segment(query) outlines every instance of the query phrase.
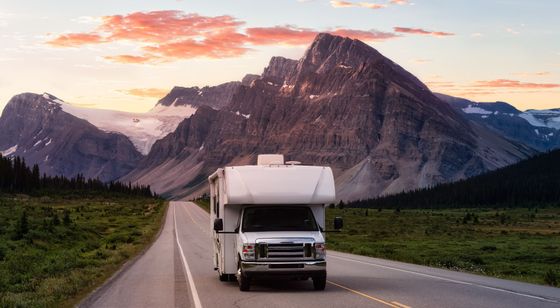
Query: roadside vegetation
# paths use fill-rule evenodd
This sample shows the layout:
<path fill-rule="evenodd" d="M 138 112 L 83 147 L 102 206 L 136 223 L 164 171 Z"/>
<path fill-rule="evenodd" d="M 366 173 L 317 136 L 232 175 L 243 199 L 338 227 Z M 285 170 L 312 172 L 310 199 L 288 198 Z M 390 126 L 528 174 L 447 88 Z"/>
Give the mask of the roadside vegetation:
<path fill-rule="evenodd" d="M 203 209 L 207 212 L 209 213 L 210 211 L 210 198 L 208 194 L 203 194 L 203 195 L 199 197 L 194 199 L 193 202 Z"/>
<path fill-rule="evenodd" d="M 71 307 L 106 280 L 128 260 L 144 249 L 153 239 L 160 227 L 167 203 L 153 195 L 147 187 L 134 186 L 118 183 L 105 183 L 95 180 L 87 180 L 80 176 L 70 179 L 59 177 L 38 176 L 38 168 L 28 168 L 22 160 L 17 159 L 9 160 L 0 156 L 0 307 Z"/>
<path fill-rule="evenodd" d="M 326 240 L 329 249 L 363 255 L 419 264 L 533 283 L 560 287 L 560 207 L 473 209 L 406 209 L 373 209 L 341 208 L 333 206 L 327 210 L 327 222 L 332 222 L 335 216 L 344 217 L 344 229 L 339 233 L 329 233 Z"/>

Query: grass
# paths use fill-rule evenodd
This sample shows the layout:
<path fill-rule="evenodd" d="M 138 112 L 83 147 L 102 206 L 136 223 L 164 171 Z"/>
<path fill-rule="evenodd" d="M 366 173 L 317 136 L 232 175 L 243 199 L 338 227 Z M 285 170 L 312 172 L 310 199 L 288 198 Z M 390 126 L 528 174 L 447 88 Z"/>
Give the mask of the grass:
<path fill-rule="evenodd" d="M 115 197 L 98 196 L 86 198 L 82 196 L 46 197 L 31 197 L 23 195 L 0 195 L 0 307 L 69 307 L 74 305 L 113 274 L 128 260 L 137 254 L 151 242 L 158 231 L 165 212 L 167 202 L 157 199 L 125 196 Z"/>
<path fill-rule="evenodd" d="M 533 283 L 559 286 L 560 280 L 560 207 L 533 209 L 516 209 L 498 210 L 494 209 L 412 210 L 334 209 L 327 209 L 327 222 L 332 222 L 335 216 L 343 216 L 345 227 L 341 233 L 329 233 L 327 243 L 329 249 L 363 255 L 419 264 Z"/>
<path fill-rule="evenodd" d="M 207 212 L 209 213 L 210 211 L 210 199 L 206 199 L 201 198 L 193 200 L 193 202 L 203 209 Z"/>

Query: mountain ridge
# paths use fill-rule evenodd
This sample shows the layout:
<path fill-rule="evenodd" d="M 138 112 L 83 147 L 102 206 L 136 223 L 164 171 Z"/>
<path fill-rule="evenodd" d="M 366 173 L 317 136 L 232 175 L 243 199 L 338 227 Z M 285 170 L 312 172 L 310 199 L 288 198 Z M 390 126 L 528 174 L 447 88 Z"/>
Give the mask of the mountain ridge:
<path fill-rule="evenodd" d="M 400 191 L 408 187 L 418 187 L 470 176 L 514 162 L 529 155 L 532 151 L 500 137 L 491 132 L 485 132 L 488 138 L 498 142 L 483 142 L 475 132 L 481 128 L 460 116 L 448 105 L 433 95 L 426 86 L 415 77 L 371 47 L 359 41 L 321 33 L 311 45 L 299 61 L 274 56 L 259 78 L 237 88 L 229 104 L 218 110 L 200 109 L 190 118 L 183 121 L 174 132 L 154 144 L 153 149 L 125 179 L 152 185 L 157 192 L 183 198 L 204 188 L 205 175 L 224 165 L 253 163 L 258 153 L 284 153 L 287 158 L 310 164 L 332 165 L 337 179 L 338 196 L 342 199 L 358 198 Z M 155 176 L 160 180 L 157 184 L 152 181 Z M 172 158 L 161 153 L 173 153 Z M 180 168 L 182 180 L 177 179 Z"/>

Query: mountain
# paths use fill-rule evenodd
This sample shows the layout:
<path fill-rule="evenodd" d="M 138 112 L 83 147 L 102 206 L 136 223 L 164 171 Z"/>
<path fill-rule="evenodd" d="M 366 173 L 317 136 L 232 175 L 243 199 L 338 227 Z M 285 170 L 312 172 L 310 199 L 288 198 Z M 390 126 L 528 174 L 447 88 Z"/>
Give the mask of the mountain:
<path fill-rule="evenodd" d="M 158 101 L 156 108 L 159 106 L 181 106 L 188 105 L 197 107 L 202 105 L 211 107 L 215 109 L 220 109 L 229 103 L 234 93 L 240 85 L 248 85 L 259 76 L 251 74 L 245 76 L 241 82 L 237 81 L 229 82 L 214 86 L 206 86 L 202 88 L 196 87 L 174 87 L 165 97 Z"/>
<path fill-rule="evenodd" d="M 261 76 L 248 83 L 239 85 L 232 95 L 231 101 L 218 110 L 202 106 L 189 118 L 180 123 L 175 131 L 155 143 L 150 152 L 125 179 L 151 185 L 158 193 L 176 197 L 186 196 L 206 189 L 206 177 L 217 168 L 226 165 L 254 163 L 259 153 L 284 153 L 288 160 L 296 160 L 308 164 L 320 164 L 332 166 L 337 180 L 337 197 L 344 200 L 364 198 L 427 186 L 472 176 L 516 162 L 533 154 L 533 150 L 505 139 L 482 126 L 464 118 L 446 103 L 440 100 L 417 78 L 361 41 L 320 33 L 299 61 L 274 56 Z"/>
<path fill-rule="evenodd" d="M 449 96 L 442 94 L 435 94 L 441 99 L 449 103 L 452 107 L 466 118 L 485 126 L 504 136 L 509 139 L 522 143 L 541 151 L 546 151 L 560 147 L 560 109 L 538 110 L 528 110 L 523 112 L 508 104 L 503 102 L 485 103 L 480 103 L 460 98 Z"/>
<path fill-rule="evenodd" d="M 87 178 L 99 178 L 105 181 L 114 180 L 130 172 L 137 164 L 142 156 L 127 137 L 119 133 L 105 132 L 83 119 L 77 117 L 65 111 L 63 107 L 64 103 L 52 95 L 46 94 L 41 95 L 29 93 L 24 93 L 13 97 L 5 107 L 0 118 L 0 151 L 3 156 L 21 156 L 30 164 L 38 163 L 41 170 L 51 175 L 61 175 L 72 177 L 79 173 L 83 174 Z"/>
<path fill-rule="evenodd" d="M 548 204 L 559 204 L 560 198 L 560 149 L 540 154 L 512 165 L 464 180 L 452 183 L 441 184 L 434 187 L 421 190 L 397 194 L 373 199 L 350 202 L 347 206 L 354 207 L 387 208 L 468 208 L 481 207 L 485 208 L 494 207 L 525 207 L 542 206 Z"/>

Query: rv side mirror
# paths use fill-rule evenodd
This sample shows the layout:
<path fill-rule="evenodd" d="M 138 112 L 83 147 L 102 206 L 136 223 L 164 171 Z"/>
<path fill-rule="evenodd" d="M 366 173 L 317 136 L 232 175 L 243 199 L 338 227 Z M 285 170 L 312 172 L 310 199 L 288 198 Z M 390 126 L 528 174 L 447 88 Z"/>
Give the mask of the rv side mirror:
<path fill-rule="evenodd" d="M 223 220 L 220 218 L 216 218 L 214 221 L 214 228 L 213 226 L 214 231 L 222 231 L 223 229 Z"/>
<path fill-rule="evenodd" d="M 339 230 L 339 229 L 343 228 L 343 218 L 341 217 L 335 217 L 334 220 L 334 228 L 335 230 Z"/>

